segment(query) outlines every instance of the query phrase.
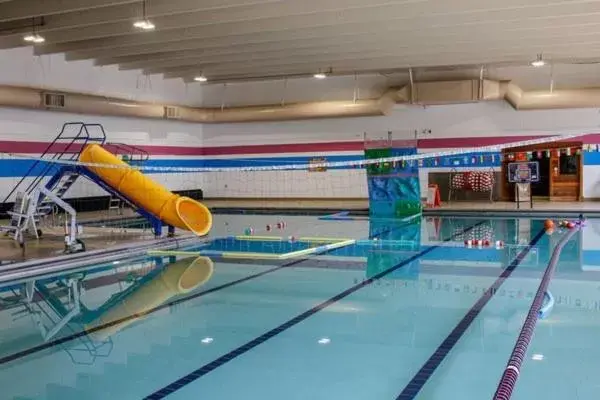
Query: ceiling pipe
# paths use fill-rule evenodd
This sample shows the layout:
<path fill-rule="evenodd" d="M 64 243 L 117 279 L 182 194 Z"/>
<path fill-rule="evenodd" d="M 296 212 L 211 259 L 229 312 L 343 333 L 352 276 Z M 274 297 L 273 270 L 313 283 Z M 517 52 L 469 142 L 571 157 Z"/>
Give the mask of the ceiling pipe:
<path fill-rule="evenodd" d="M 351 117 L 387 115 L 397 103 L 407 101 L 405 89 L 389 89 L 378 99 L 350 101 L 332 101 L 259 106 L 200 108 L 184 106 L 176 106 L 127 100 L 119 98 L 25 87 L 0 86 L 0 106 L 48 110 L 95 115 L 165 119 L 171 119 L 190 122 L 215 123 L 252 122 L 321 118 Z M 62 103 L 49 105 L 46 99 L 47 95 L 64 96 Z"/>
<path fill-rule="evenodd" d="M 178 107 L 180 111 L 180 120 L 204 123 L 226 123 L 293 120 L 327 118 L 372 116 L 380 116 L 388 114 L 398 102 L 406 102 L 406 90 L 391 89 L 378 99 L 370 100 L 344 101 L 334 101 L 288 104 L 281 106 L 258 106 L 236 107 L 222 109 L 215 109 L 183 107 Z"/>
<path fill-rule="evenodd" d="M 453 81 L 414 82 L 401 88 L 390 88 L 378 99 L 297 103 L 257 106 L 202 108 L 183 106 L 175 106 L 137 101 L 87 94 L 49 90 L 28 87 L 0 86 L 0 106 L 48 110 L 85 114 L 161 119 L 170 119 L 188 122 L 210 123 L 264 122 L 309 119 L 372 116 L 381 116 L 389 114 L 397 103 L 409 104 L 412 100 L 415 104 L 426 105 L 452 104 L 504 99 L 518 110 L 532 110 L 570 108 L 600 108 L 600 88 L 542 91 L 532 91 L 526 92 L 513 83 L 481 79 Z M 58 102 L 48 102 L 48 95 L 55 95 L 61 97 Z"/>

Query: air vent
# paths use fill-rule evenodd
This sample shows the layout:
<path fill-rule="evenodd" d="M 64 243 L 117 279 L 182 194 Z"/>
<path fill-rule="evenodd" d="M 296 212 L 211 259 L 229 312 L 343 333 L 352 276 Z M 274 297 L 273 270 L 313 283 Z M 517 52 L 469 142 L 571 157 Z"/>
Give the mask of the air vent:
<path fill-rule="evenodd" d="M 166 119 L 176 119 L 180 118 L 180 111 L 178 107 L 169 106 L 165 106 L 165 110 L 164 115 Z"/>
<path fill-rule="evenodd" d="M 65 106 L 65 95 L 63 94 L 51 93 L 43 93 L 43 103 L 45 107 L 52 108 L 64 108 Z"/>

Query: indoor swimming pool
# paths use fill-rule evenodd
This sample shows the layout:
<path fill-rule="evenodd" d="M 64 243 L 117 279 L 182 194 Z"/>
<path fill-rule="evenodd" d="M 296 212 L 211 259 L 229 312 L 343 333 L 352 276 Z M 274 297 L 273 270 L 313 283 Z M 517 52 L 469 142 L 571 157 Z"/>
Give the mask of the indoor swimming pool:
<path fill-rule="evenodd" d="M 543 219 L 469 219 L 429 217 L 407 221 L 355 219 L 333 221 L 311 216 L 216 215 L 210 240 L 175 254 L 153 254 L 0 285 L 0 386 L 5 399 L 236 399 L 478 399 L 492 399 L 552 253 L 564 232 L 545 233 Z M 513 399 L 596 399 L 598 389 L 597 341 L 600 335 L 600 221 L 592 220 L 565 245 L 550 289 L 555 304 L 546 317 L 539 320 L 514 392 Z M 352 241 L 342 247 L 326 248 L 304 256 L 281 259 L 255 256 L 262 253 L 279 254 L 308 249 L 301 237 Z M 285 220 L 286 228 L 266 231 L 265 225 Z M 489 241 L 489 245 L 465 247 L 466 240 Z M 241 237 L 248 227 L 256 228 L 255 239 Z M 239 254 L 232 257 L 201 253 L 206 250 Z"/>

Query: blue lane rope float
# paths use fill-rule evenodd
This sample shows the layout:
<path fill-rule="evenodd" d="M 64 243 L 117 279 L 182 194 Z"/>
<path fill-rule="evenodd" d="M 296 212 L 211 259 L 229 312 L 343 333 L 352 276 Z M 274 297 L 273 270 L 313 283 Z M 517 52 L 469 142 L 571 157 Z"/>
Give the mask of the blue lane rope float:
<path fill-rule="evenodd" d="M 544 296 L 545 302 L 545 303 L 540 310 L 538 314 L 538 318 L 540 319 L 544 319 L 548 317 L 554 306 L 555 302 L 554 298 L 550 292 L 545 292 Z"/>

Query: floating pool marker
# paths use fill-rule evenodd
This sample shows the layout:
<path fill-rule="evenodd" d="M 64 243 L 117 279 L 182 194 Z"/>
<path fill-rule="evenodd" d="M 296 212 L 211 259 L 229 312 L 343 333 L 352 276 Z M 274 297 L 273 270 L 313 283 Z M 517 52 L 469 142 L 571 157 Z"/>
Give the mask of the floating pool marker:
<path fill-rule="evenodd" d="M 311 255 L 355 244 L 357 240 L 351 239 L 320 238 L 320 240 L 315 240 L 315 238 L 297 238 L 291 235 L 287 240 L 292 243 L 297 242 L 304 242 L 315 243 L 316 241 L 317 246 L 305 249 L 293 251 L 281 254 L 261 252 L 243 252 L 212 250 L 188 251 L 148 251 L 147 255 L 162 256 L 174 256 L 178 255 L 187 256 L 209 256 L 225 258 L 244 259 L 287 260 L 288 259 Z M 232 237 L 237 240 L 257 240 L 257 237 L 244 236 L 240 238 Z M 286 239 L 278 237 L 266 237 L 268 241 L 285 241 Z"/>
<path fill-rule="evenodd" d="M 490 247 L 492 242 L 488 239 L 469 239 L 464 241 L 465 247 L 470 248 L 474 247 L 475 246 L 480 249 L 486 247 Z M 499 243 L 502 241 L 497 241 L 496 243 L 496 247 L 499 248 L 498 242 Z M 503 248 L 503 243 L 502 246 Z"/>

